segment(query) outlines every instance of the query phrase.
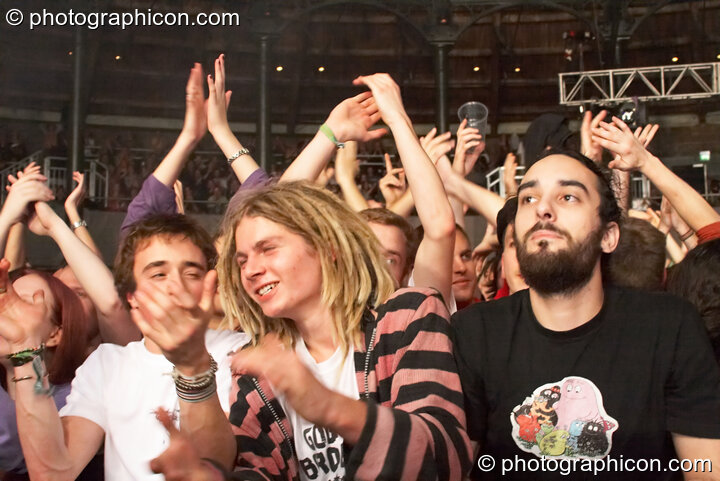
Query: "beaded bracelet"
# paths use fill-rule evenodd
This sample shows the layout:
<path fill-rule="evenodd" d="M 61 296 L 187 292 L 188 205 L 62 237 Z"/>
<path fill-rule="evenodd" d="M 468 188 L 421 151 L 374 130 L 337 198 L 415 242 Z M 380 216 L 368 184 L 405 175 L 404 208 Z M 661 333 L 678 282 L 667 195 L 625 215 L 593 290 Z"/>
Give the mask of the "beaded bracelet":
<path fill-rule="evenodd" d="M 182 374 L 174 367 L 171 374 L 175 383 L 176 391 L 179 398 L 187 402 L 200 402 L 210 398 L 216 393 L 216 384 L 215 373 L 217 372 L 218 366 L 213 357 L 209 355 L 210 359 L 210 368 L 204 372 L 194 376 L 186 376 Z"/>

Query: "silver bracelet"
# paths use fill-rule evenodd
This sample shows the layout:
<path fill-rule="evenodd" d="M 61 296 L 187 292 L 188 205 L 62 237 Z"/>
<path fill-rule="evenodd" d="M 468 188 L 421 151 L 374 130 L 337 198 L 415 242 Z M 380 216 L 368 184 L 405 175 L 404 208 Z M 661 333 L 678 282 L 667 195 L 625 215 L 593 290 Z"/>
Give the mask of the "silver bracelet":
<path fill-rule="evenodd" d="M 237 152 L 227 159 L 228 163 L 232 165 L 232 162 L 238 158 L 243 155 L 249 155 L 250 151 L 246 148 L 243 147 Z"/>
<path fill-rule="evenodd" d="M 73 231 L 80 227 L 87 227 L 87 224 L 85 220 L 81 219 L 80 221 L 75 222 L 70 226 Z"/>

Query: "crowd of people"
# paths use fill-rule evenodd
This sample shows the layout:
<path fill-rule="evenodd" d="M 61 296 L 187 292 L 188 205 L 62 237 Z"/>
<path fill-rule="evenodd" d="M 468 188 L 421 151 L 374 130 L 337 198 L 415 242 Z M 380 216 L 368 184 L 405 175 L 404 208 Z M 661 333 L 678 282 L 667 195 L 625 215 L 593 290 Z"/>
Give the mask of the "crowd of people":
<path fill-rule="evenodd" d="M 34 163 L 13 175 L 0 215 L 0 471 L 3 479 L 214 480 L 372 480 L 555 479 L 561 474 L 576 479 L 677 479 L 683 475 L 688 479 L 717 479 L 720 450 L 720 214 L 648 149 L 659 128 L 652 124 L 632 131 L 623 121 L 604 112 L 585 114 L 577 144 L 566 136 L 545 136 L 517 184 L 515 155 L 505 157 L 504 198 L 466 179 L 486 145 L 481 133 L 462 122 L 454 136 L 433 130 L 419 140 L 403 105 L 400 88 L 387 73 L 355 78 L 363 92 L 336 105 L 315 135 L 275 179 L 256 164 L 249 147 L 233 134 L 226 115 L 232 93 L 225 90 L 225 56 L 218 56 L 211 76 L 195 63 L 186 85 L 186 115 L 181 133 L 157 165 L 145 167 L 119 233 L 120 245 L 112 269 L 107 268 L 78 210 L 83 198 L 83 175 L 65 202 L 70 226 L 47 204 L 57 196 Z M 378 180 L 379 203 L 360 182 L 358 150 L 391 137 L 398 156 L 385 155 L 384 175 Z M 202 183 L 222 208 L 219 232 L 208 233 L 187 215 L 187 195 L 181 185 Z M 42 273 L 25 264 L 23 230 L 53 238 L 68 264 Z M 632 211 L 628 174 L 643 173 L 663 195 L 661 210 Z M 473 247 L 463 225 L 468 207 L 486 218 L 488 226 L 482 242 Z M 208 132 L 227 160 L 202 163 L 193 153 Z M 628 460 L 660 462 L 647 470 L 624 469 Z M 521 469 L 541 462 L 554 461 L 555 469 Z M 406 220 L 414 209 L 421 224 L 415 228 Z M 118 160 L 114 169 L 130 169 L 128 160 Z"/>

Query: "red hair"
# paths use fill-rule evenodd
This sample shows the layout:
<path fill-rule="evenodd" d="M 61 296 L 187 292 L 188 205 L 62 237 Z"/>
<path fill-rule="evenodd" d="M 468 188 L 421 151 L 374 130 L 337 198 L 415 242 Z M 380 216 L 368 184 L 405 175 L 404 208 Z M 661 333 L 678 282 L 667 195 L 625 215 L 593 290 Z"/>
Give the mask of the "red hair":
<path fill-rule="evenodd" d="M 87 356 L 87 348 L 89 344 L 90 325 L 80 300 L 76 293 L 57 278 L 48 273 L 40 271 L 23 269 L 17 276 L 13 273 L 13 279 L 32 274 L 37 275 L 46 282 L 54 299 L 54 307 L 50 315 L 50 319 L 53 324 L 62 329 L 62 336 L 58 345 L 49 349 L 53 350 L 52 362 L 48 366 L 49 381 L 56 385 L 68 383 L 73 379 L 77 368 L 83 363 Z"/>

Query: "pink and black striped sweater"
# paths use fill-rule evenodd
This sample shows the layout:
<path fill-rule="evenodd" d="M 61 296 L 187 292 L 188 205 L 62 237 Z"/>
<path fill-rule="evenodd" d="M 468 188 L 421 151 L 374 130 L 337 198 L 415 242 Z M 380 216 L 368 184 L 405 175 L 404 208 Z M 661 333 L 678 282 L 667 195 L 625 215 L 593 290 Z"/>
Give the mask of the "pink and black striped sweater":
<path fill-rule="evenodd" d="M 346 479 L 371 480 L 461 480 L 470 468 L 470 444 L 467 434 L 462 392 L 449 334 L 448 311 L 436 290 L 414 288 L 399 290 L 378 309 L 376 318 L 366 316 L 363 349 L 354 351 L 359 396 L 369 404 L 367 421 L 357 445 L 344 447 Z M 238 446 L 237 466 L 230 479 L 257 480 L 299 480 L 299 468 L 294 449 L 292 427 L 268 383 L 248 376 L 239 376 L 235 385 L 236 400 L 232 406 L 230 416 Z"/>

